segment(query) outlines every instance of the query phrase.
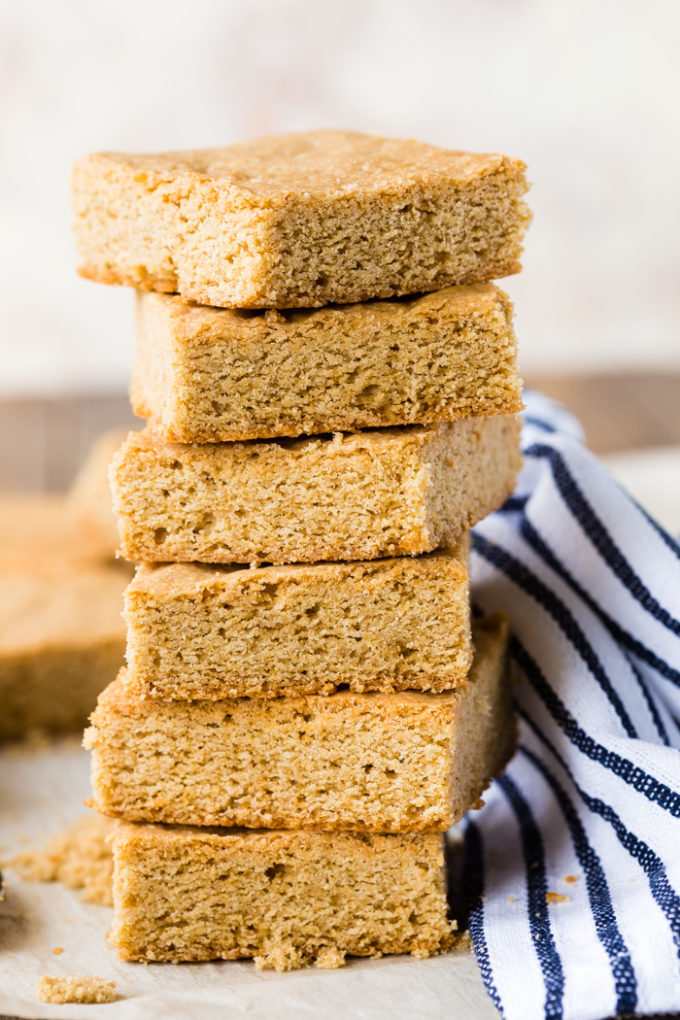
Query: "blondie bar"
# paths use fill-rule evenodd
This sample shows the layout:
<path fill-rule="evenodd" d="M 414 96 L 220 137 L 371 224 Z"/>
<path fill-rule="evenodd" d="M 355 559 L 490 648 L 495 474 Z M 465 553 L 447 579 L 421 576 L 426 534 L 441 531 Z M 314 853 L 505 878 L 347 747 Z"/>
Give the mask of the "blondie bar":
<path fill-rule="evenodd" d="M 517 272 L 529 214 L 522 197 L 527 189 L 524 163 L 498 154 L 474 154 L 447 150 L 409 140 L 397 140 L 343 131 L 323 131 L 266 137 L 222 148 L 140 155 L 106 152 L 83 157 L 74 165 L 73 184 L 76 241 L 80 257 L 80 274 L 99 281 L 181 294 L 186 299 L 208 305 L 248 308 L 320 306 L 435 290 L 453 284 L 483 282 Z"/>
<path fill-rule="evenodd" d="M 113 460 L 111 475 L 114 509 L 117 514 L 122 553 L 127 559 L 153 562 L 284 563 L 367 559 L 425 552 L 456 541 L 464 530 L 501 505 L 513 488 L 521 460 L 517 416 L 494 416 L 428 426 L 413 426 L 323 437 L 214 444 L 169 444 L 155 438 L 148 429 L 131 435 Z"/>
<path fill-rule="evenodd" d="M 47 573 L 43 564 L 38 574 L 0 570 L 0 739 L 17 737 L 34 728 L 58 731 L 77 729 L 83 725 L 103 688 L 115 678 L 124 655 L 125 629 L 121 617 L 122 593 L 129 576 L 127 569 L 116 566 L 73 566 L 64 572 Z"/>
<path fill-rule="evenodd" d="M 61 494 L 32 494 L 19 493 L 0 496 L 0 572 L 28 572 L 33 575 L 46 575 L 64 573 L 76 567 L 99 565 L 113 559 L 115 547 L 111 545 L 110 535 L 104 538 L 100 532 L 84 529 L 78 509 L 72 505 L 70 498 Z"/>
<path fill-rule="evenodd" d="M 455 943 L 455 924 L 448 921 L 442 835 L 373 835 L 342 832 L 246 831 L 122 824 L 114 837 L 114 918 L 110 939 L 122 960 L 180 962 L 254 957 L 257 966 L 288 970 L 314 962 L 325 969 L 341 966 L 346 954 L 366 956 L 409 952 L 421 957 L 438 953 Z"/>
<path fill-rule="evenodd" d="M 127 694 L 163 699 L 217 699 L 231 697 L 330 693 L 343 684 L 353 691 L 445 690 L 465 681 L 472 660 L 466 541 L 461 548 L 419 556 L 361 562 L 262 567 L 253 569 L 192 564 L 141 565 L 125 594 L 125 614 L 128 625 L 127 670 L 123 675 Z"/>
<path fill-rule="evenodd" d="M 99 541 L 113 560 L 118 543 L 116 521 L 112 511 L 110 487 L 108 481 L 108 470 L 112 458 L 127 436 L 129 429 L 118 428 L 110 430 L 98 436 L 90 448 L 71 487 L 68 496 L 68 508 L 75 518 L 84 535 L 92 541 Z"/>
<path fill-rule="evenodd" d="M 254 313 L 192 305 L 172 296 L 138 292 L 137 349 L 131 391 L 132 406 L 138 415 L 148 419 L 157 435 L 174 442 L 213 442 L 319 433 L 373 427 L 452 421 L 461 418 L 518 412 L 521 408 L 521 384 L 517 372 L 511 305 L 506 295 L 489 284 L 451 288 L 411 300 L 387 301 L 284 313 L 272 310 Z"/>
<path fill-rule="evenodd" d="M 101 694 L 84 745 L 92 749 L 93 806 L 103 813 L 129 820 L 205 825 L 388 832 L 444 831 L 477 803 L 484 789 L 504 767 L 515 746 L 515 726 L 505 665 L 507 630 L 504 618 L 491 618 L 475 629 L 476 655 L 468 682 L 454 691 L 438 694 L 416 692 L 312 695 L 264 699 L 239 698 L 214 701 L 162 701 L 128 696 L 119 680 Z"/>

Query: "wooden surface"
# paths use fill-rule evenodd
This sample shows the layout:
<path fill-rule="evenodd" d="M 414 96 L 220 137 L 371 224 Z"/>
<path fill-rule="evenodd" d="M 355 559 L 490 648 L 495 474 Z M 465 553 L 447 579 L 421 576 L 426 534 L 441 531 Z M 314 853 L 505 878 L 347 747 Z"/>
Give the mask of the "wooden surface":
<path fill-rule="evenodd" d="M 121 394 L 84 397 L 0 401 L 0 489 L 7 491 L 42 491 L 61 490 L 68 487 L 92 439 L 102 432 L 115 426 L 140 427 L 142 423 L 131 414 L 126 395 Z M 567 405 L 584 422 L 589 446 L 598 454 L 669 445 L 680 445 L 680 374 L 638 374 L 529 377 L 525 382 Z"/>
<path fill-rule="evenodd" d="M 599 455 L 644 448 L 680 444 L 680 373 L 659 373 L 616 373 L 585 376 L 530 376 L 525 380 L 526 385 L 538 389 L 562 403 L 575 413 L 585 426 L 588 446 Z"/>

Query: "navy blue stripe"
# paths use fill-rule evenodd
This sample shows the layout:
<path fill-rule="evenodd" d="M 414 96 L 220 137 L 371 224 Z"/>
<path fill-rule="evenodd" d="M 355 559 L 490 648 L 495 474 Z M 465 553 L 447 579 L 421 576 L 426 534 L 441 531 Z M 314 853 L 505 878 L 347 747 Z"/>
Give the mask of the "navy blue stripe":
<path fill-rule="evenodd" d="M 551 549 L 538 533 L 527 517 L 523 517 L 520 531 L 527 542 L 549 565 L 581 598 L 608 628 L 620 644 L 658 672 L 663 677 L 680 686 L 680 672 L 672 667 L 623 628 L 601 607 L 564 566 Z"/>
<path fill-rule="evenodd" d="M 469 933 L 472 940 L 477 960 L 486 990 L 498 1010 L 503 1013 L 501 1000 L 493 978 L 493 973 L 484 928 L 484 867 L 482 841 L 480 831 L 472 821 L 468 820 L 464 835 L 464 853 L 463 880 L 465 891 Z"/>
<path fill-rule="evenodd" d="M 525 508 L 529 500 L 529 496 L 510 496 L 502 506 L 498 512 L 504 512 L 523 511 Z"/>
<path fill-rule="evenodd" d="M 645 842 L 637 837 L 625 826 L 616 812 L 607 804 L 600 799 L 591 796 L 579 786 L 561 754 L 549 741 L 540 727 L 530 717 L 526 712 L 520 709 L 520 713 L 536 736 L 560 763 L 573 784 L 574 788 L 588 808 L 608 822 L 612 827 L 620 843 L 640 865 L 646 874 L 652 896 L 668 921 L 674 943 L 680 958 L 680 897 L 670 884 L 663 861 Z"/>
<path fill-rule="evenodd" d="M 594 512 L 568 468 L 560 452 L 553 447 L 543 444 L 535 444 L 524 450 L 524 456 L 548 459 L 557 486 L 563 499 L 593 545 L 607 565 L 642 607 L 655 619 L 674 634 L 680 637 L 680 622 L 659 604 L 623 555 L 602 522 Z"/>
<path fill-rule="evenodd" d="M 571 412 L 563 405 L 549 399 L 544 398 L 540 399 L 542 395 L 537 391 L 527 388 L 523 392 L 523 397 L 525 401 L 525 408 L 519 413 L 522 420 L 530 418 L 540 425 L 544 425 L 547 429 L 572 436 L 574 432 L 574 424 L 582 431 L 580 424 Z"/>
<path fill-rule="evenodd" d="M 633 662 L 629 660 L 629 664 L 634 675 L 637 681 L 638 686 L 646 703 L 658 734 L 665 745 L 669 747 L 672 746 L 668 733 L 661 717 L 660 713 L 643 677 Z"/>
<path fill-rule="evenodd" d="M 645 519 L 652 527 L 658 535 L 671 551 L 680 559 L 680 543 L 649 514 L 627 491 L 626 494 L 630 500 L 640 512 Z"/>
<path fill-rule="evenodd" d="M 630 953 L 618 926 L 605 873 L 598 855 L 589 842 L 583 825 L 566 791 L 541 760 L 526 746 L 520 745 L 519 750 L 542 775 L 551 788 L 567 822 L 576 854 L 584 874 L 590 906 L 597 935 L 609 958 L 617 997 L 616 1015 L 634 1011 L 637 1003 L 637 981 Z"/>
<path fill-rule="evenodd" d="M 555 433 L 559 430 L 553 425 L 541 418 L 532 414 L 522 413 L 521 417 L 523 422 L 540 428 L 550 433 Z"/>
<path fill-rule="evenodd" d="M 618 693 L 612 685 L 602 665 L 580 627 L 564 603 L 524 564 L 494 542 L 490 541 L 477 532 L 472 532 L 473 548 L 509 577 L 514 583 L 538 602 L 551 616 L 568 639 L 606 695 L 619 718 L 628 737 L 637 737 L 637 731 Z"/>
<path fill-rule="evenodd" d="M 680 794 L 655 778 L 629 760 L 605 747 L 586 734 L 549 685 L 540 668 L 517 638 L 513 636 L 510 642 L 510 652 L 551 715 L 574 746 L 592 760 L 606 768 L 652 803 L 656 804 L 675 817 L 680 817 Z"/>
<path fill-rule="evenodd" d="M 542 837 L 527 803 L 516 785 L 506 773 L 497 782 L 509 801 L 518 820 L 525 863 L 528 894 L 528 917 L 531 935 L 543 976 L 546 992 L 545 1007 L 545 1017 L 551 1020 L 559 1020 L 563 1015 L 564 977 L 562 962 L 553 937 L 547 903 L 547 881 Z"/>
<path fill-rule="evenodd" d="M 593 760 L 607 768 L 638 792 L 642 793 L 648 800 L 658 805 L 675 817 L 680 817 L 680 795 L 631 762 L 605 747 L 586 734 L 566 708 L 549 685 L 537 664 L 518 640 L 513 636 L 510 643 L 511 653 L 545 704 L 550 713 L 577 748 Z"/>

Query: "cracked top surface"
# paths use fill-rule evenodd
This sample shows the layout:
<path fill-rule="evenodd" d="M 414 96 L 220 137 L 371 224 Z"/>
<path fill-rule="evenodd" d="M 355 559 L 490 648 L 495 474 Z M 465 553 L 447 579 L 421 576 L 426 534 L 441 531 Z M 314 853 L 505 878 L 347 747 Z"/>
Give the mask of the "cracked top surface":
<path fill-rule="evenodd" d="M 206 178 L 223 183 L 246 196 L 263 199 L 275 199 L 294 194 L 317 198 L 355 194 L 359 192 L 397 190 L 421 182 L 464 185 L 498 171 L 520 176 L 526 167 L 523 162 L 498 154 L 477 154 L 441 148 L 409 139 L 389 139 L 374 135 L 343 131 L 312 131 L 264 137 L 223 147 L 152 154 L 101 153 L 89 158 L 102 159 L 123 165 L 140 173 L 158 175 L 162 181 L 182 176 Z"/>

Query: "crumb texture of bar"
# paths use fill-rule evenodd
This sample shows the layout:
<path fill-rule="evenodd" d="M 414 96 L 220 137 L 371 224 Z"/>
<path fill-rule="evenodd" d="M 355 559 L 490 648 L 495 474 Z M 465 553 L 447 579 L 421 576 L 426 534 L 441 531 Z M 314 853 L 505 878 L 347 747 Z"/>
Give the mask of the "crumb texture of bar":
<path fill-rule="evenodd" d="M 216 699 L 230 697 L 331 693 L 341 684 L 353 691 L 447 690 L 465 681 L 472 661 L 466 543 L 458 548 L 420 556 L 360 562 L 238 568 L 193 564 L 141 565 L 125 594 L 125 616 L 128 625 L 127 670 L 123 675 L 127 694 L 164 699 Z"/>
<path fill-rule="evenodd" d="M 38 979 L 36 991 L 37 998 L 44 1003 L 65 1004 L 102 1004 L 116 1002 L 115 982 L 99 977 L 58 977 L 42 976 Z"/>
<path fill-rule="evenodd" d="M 447 150 L 410 140 L 387 139 L 353 132 L 323 131 L 267 137 L 222 148 L 157 154 L 97 153 L 77 160 L 73 174 L 74 228 L 82 275 L 99 281 L 175 293 L 201 304 L 241 308 L 308 307 L 437 290 L 450 285 L 490 281 L 519 271 L 523 237 L 531 216 L 523 199 L 527 186 L 524 163 L 498 154 L 474 154 Z"/>
<path fill-rule="evenodd" d="M 138 291 L 136 353 L 130 397 L 136 414 L 149 420 L 156 435 L 173 442 L 214 442 L 356 430 L 360 428 L 429 423 L 486 415 L 515 413 L 521 410 L 521 382 L 518 376 L 511 304 L 505 294 L 489 284 L 451 288 L 406 301 L 382 301 L 285 313 L 272 310 L 254 313 L 188 304 L 177 297 Z"/>
<path fill-rule="evenodd" d="M 254 957 L 258 967 L 288 970 L 314 963 L 324 968 L 341 966 L 346 955 L 369 956 L 409 952 L 424 956 L 440 952 L 455 943 L 455 925 L 448 921 L 442 836 L 437 834 L 391 836 L 344 833 L 218 830 L 122 824 L 114 838 L 114 919 L 110 939 L 122 960 L 175 962 Z"/>
<path fill-rule="evenodd" d="M 104 906 L 112 906 L 112 879 L 113 867 L 111 850 L 108 840 L 116 825 L 111 819 L 93 812 L 80 817 L 65 830 L 54 835 L 43 849 L 23 851 L 5 863 L 24 880 L 38 882 L 58 882 L 68 888 L 82 890 L 82 900 Z"/>
<path fill-rule="evenodd" d="M 468 682 L 454 691 L 441 694 L 407 692 L 388 694 L 354 694 L 343 690 L 334 694 L 261 699 L 239 698 L 216 701 L 161 701 L 128 696 L 119 680 L 100 696 L 84 745 L 92 749 L 93 804 L 100 812 L 132 821 L 293 829 L 308 828 L 395 833 L 445 830 L 476 804 L 492 778 L 501 772 L 515 747 L 516 731 L 505 667 L 506 622 L 494 618 L 475 632 L 476 655 Z"/>
<path fill-rule="evenodd" d="M 382 429 L 323 437 L 212 444 L 169 444 L 155 438 L 149 430 L 131 434 L 112 462 L 111 483 L 122 553 L 127 559 L 154 562 L 265 563 L 304 563 L 333 560 L 363 560 L 427 552 L 457 540 L 463 532 L 502 503 L 512 491 L 521 462 L 518 417 L 502 415 L 434 425 Z"/>

